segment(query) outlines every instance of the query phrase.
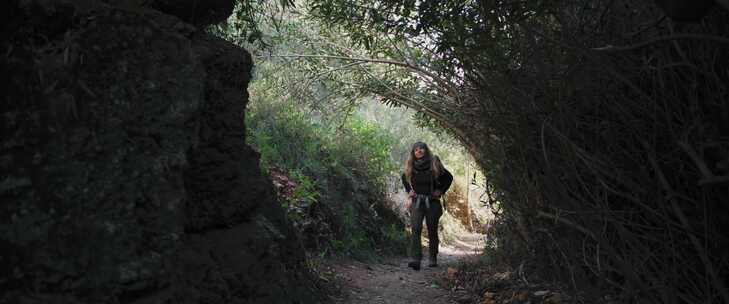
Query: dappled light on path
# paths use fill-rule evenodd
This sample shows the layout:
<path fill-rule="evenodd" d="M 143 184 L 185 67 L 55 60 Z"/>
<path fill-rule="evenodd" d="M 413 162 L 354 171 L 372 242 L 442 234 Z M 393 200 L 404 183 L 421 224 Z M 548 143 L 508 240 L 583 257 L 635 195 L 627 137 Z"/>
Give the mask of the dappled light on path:
<path fill-rule="evenodd" d="M 362 303 L 389 304 L 389 303 L 436 304 L 464 303 L 469 299 L 463 290 L 449 290 L 447 280 L 449 267 L 457 265 L 459 261 L 477 257 L 484 243 L 483 235 L 475 234 L 468 234 L 459 237 L 452 246 L 440 246 L 439 266 L 434 268 L 427 267 L 426 260 L 421 271 L 415 271 L 407 267 L 408 257 L 398 257 L 386 258 L 382 263 L 366 263 L 348 260 L 333 262 L 331 266 L 342 286 L 340 295 L 332 296 L 333 303 L 357 304 Z"/>
<path fill-rule="evenodd" d="M 480 234 L 472 233 L 461 235 L 458 238 L 454 240 L 452 245 L 448 246 L 441 246 L 439 249 L 440 259 L 442 264 L 456 262 L 459 260 L 481 254 L 485 245 L 485 236 Z"/>

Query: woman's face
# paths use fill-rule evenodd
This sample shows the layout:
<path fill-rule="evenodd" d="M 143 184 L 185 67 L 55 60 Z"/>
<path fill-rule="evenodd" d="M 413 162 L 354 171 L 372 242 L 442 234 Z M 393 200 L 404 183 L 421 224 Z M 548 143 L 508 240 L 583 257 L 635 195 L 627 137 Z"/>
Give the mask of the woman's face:
<path fill-rule="evenodd" d="M 424 148 L 420 147 L 416 147 L 413 152 L 416 159 L 421 159 L 425 154 L 426 153 Z"/>

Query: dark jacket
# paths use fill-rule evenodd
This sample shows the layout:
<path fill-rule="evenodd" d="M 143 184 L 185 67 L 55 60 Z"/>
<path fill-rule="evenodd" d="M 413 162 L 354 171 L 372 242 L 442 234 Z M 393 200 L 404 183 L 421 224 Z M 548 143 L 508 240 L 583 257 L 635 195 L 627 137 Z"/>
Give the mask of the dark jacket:
<path fill-rule="evenodd" d="M 413 174 L 414 183 L 415 183 L 414 187 L 409 183 L 405 174 L 403 173 L 401 177 L 403 185 L 405 189 L 408 193 L 414 188 L 417 194 L 424 194 L 429 195 L 433 194 L 429 191 L 431 186 L 430 179 L 426 178 L 417 178 L 421 175 L 414 171 Z M 439 190 L 441 193 L 441 195 L 447 191 L 451 185 L 453 180 L 453 176 L 448 170 L 444 169 L 442 173 L 435 179 L 432 185 L 433 191 Z M 429 171 L 425 172 L 429 175 L 432 173 Z"/>

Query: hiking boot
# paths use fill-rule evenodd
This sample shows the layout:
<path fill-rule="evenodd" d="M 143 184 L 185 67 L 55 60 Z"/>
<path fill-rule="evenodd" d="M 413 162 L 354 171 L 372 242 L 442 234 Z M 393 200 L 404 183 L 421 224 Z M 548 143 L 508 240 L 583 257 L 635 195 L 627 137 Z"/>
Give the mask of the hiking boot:
<path fill-rule="evenodd" d="M 433 259 L 432 258 L 429 262 L 428 267 L 438 267 L 437 260 Z"/>
<path fill-rule="evenodd" d="M 420 262 L 418 261 L 412 261 L 408 263 L 408 267 L 409 267 L 417 271 L 421 270 L 420 269 Z"/>

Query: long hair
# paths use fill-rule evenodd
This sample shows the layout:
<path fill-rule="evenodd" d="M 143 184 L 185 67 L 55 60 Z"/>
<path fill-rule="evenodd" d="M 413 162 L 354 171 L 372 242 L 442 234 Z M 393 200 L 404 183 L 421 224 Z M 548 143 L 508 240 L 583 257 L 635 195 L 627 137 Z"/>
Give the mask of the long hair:
<path fill-rule="evenodd" d="M 425 153 L 424 157 L 431 159 L 431 164 L 432 172 L 434 179 L 438 177 L 442 173 L 443 166 L 438 157 L 433 155 L 426 143 L 420 142 L 415 142 L 412 147 L 405 163 L 405 175 L 408 182 L 412 185 L 412 174 L 415 158 L 414 152 L 416 148 L 420 148 L 424 149 Z"/>
<path fill-rule="evenodd" d="M 436 177 L 437 178 L 445 169 L 440 159 L 437 155 L 433 155 L 432 158 L 432 168 L 434 177 Z"/>

